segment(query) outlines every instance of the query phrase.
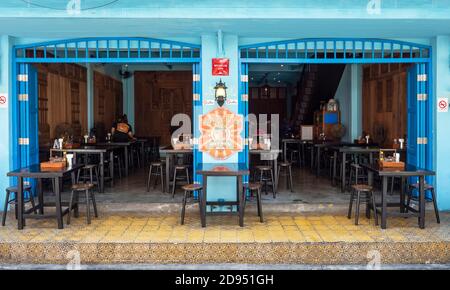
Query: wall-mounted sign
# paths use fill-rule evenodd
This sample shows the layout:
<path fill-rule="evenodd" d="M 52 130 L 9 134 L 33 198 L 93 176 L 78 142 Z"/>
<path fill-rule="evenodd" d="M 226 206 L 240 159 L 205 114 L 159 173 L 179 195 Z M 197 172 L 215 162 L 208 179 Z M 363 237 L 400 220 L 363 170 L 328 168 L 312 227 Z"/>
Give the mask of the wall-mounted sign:
<path fill-rule="evenodd" d="M 449 108 L 449 103 L 448 98 L 441 97 L 440 99 L 439 97 L 437 104 L 438 108 L 438 112 L 448 112 Z"/>
<path fill-rule="evenodd" d="M 212 75 L 215 76 L 228 76 L 229 74 L 229 59 L 227 58 L 213 58 L 212 61 Z"/>
<path fill-rule="evenodd" d="M 200 129 L 201 135 L 199 141 L 199 148 L 201 152 L 207 153 L 215 159 L 218 160 L 226 160 L 234 154 L 243 150 L 243 141 L 241 135 L 243 128 L 243 116 L 236 114 L 224 107 L 219 107 L 200 117 Z"/>
<path fill-rule="evenodd" d="M 7 108 L 8 106 L 8 97 L 6 93 L 0 93 L 0 108 Z"/>

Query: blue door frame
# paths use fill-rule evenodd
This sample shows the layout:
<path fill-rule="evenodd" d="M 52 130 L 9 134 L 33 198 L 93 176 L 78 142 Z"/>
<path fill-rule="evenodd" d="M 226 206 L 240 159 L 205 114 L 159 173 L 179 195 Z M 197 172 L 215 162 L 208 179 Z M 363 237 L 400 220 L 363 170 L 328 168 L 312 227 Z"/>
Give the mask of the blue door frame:
<path fill-rule="evenodd" d="M 410 79 L 413 83 L 408 84 L 408 89 L 413 85 L 414 93 L 408 94 L 408 105 L 412 105 L 416 118 L 410 120 L 415 122 L 408 125 L 408 136 L 415 136 L 413 140 L 409 139 L 407 145 L 414 148 L 415 156 L 409 156 L 411 162 L 421 168 L 435 170 L 434 151 L 435 130 L 433 126 L 435 118 L 434 106 L 435 102 L 432 91 L 432 50 L 431 46 L 407 42 L 383 39 L 349 38 L 319 38 L 317 39 L 301 39 L 245 45 L 239 47 L 239 54 L 240 82 L 239 89 L 240 99 L 244 104 L 242 108 L 244 115 L 248 117 L 248 65 L 253 63 L 296 64 L 339 64 L 410 63 L 414 65 L 414 76 Z M 248 148 L 247 144 L 243 157 L 248 164 Z M 245 135 L 248 139 L 248 127 L 246 126 Z M 434 183 L 434 178 L 429 178 L 427 182 Z"/>
<path fill-rule="evenodd" d="M 12 170 L 33 164 L 38 162 L 38 126 L 36 117 L 37 111 L 33 109 L 37 102 L 37 91 L 30 91 L 31 83 L 37 80 L 37 72 L 33 68 L 32 63 L 191 63 L 193 67 L 193 127 L 197 127 L 198 112 L 195 108 L 201 105 L 201 45 L 149 38 L 131 37 L 101 37 L 99 38 L 82 38 L 52 41 L 21 45 L 17 45 L 12 48 L 12 66 L 13 84 L 12 89 L 10 123 L 11 129 L 10 158 Z M 194 144 L 194 165 L 201 161 L 201 155 L 198 151 L 198 146 Z"/>

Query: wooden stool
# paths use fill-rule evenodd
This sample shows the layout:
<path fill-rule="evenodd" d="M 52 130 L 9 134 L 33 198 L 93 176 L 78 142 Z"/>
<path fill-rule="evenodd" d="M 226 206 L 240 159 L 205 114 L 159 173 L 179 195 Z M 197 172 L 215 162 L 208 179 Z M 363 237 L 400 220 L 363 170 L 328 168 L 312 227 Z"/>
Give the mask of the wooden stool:
<path fill-rule="evenodd" d="M 353 184 L 359 184 L 360 180 L 365 181 L 366 181 L 367 177 L 367 176 L 363 174 L 363 170 L 362 166 L 356 163 L 352 163 L 350 166 L 350 172 L 348 184 L 352 185 Z M 352 180 L 354 176 L 354 183 L 352 183 Z"/>
<path fill-rule="evenodd" d="M 4 206 L 4 209 L 2 217 L 2 226 L 5 226 L 6 218 L 9 204 L 14 204 L 15 206 L 15 216 L 17 220 L 17 212 L 18 208 L 17 199 L 18 187 L 13 186 L 11 187 L 6 188 L 6 194 Z M 27 192 L 29 196 L 28 200 L 24 199 L 24 203 L 30 202 L 34 210 L 35 215 L 37 212 L 35 208 L 35 204 L 34 199 L 32 195 L 32 190 L 31 186 L 24 186 L 23 189 L 24 196 L 25 196 L 25 192 Z M 14 193 L 14 198 L 10 199 L 11 193 Z"/>
<path fill-rule="evenodd" d="M 69 225 L 70 224 L 71 212 L 73 206 L 74 200 L 75 198 L 77 202 L 77 206 L 78 207 L 79 191 L 80 192 L 85 192 L 86 204 L 87 225 L 91 223 L 90 206 L 90 200 L 92 200 L 93 210 L 94 208 L 94 214 L 96 218 L 98 217 L 97 206 L 96 207 L 95 195 L 93 191 L 94 184 L 90 183 L 79 183 L 72 185 L 72 187 L 69 204 L 69 211 L 67 219 L 67 224 Z M 78 217 L 78 208 L 75 209 L 75 216 Z"/>
<path fill-rule="evenodd" d="M 358 225 L 361 197 L 361 192 L 364 196 L 363 202 L 366 202 L 367 206 L 369 206 L 369 204 L 372 204 L 372 208 L 374 212 L 375 221 L 375 225 L 378 225 L 378 218 L 375 199 L 373 192 L 373 187 L 368 185 L 356 184 L 357 185 L 352 185 L 352 188 L 348 213 L 348 218 L 350 219 L 351 217 L 353 201 L 356 199 L 355 225 Z M 369 214 L 369 219 L 370 217 L 370 212 Z M 356 198 L 355 196 L 356 193 Z"/>
<path fill-rule="evenodd" d="M 286 181 L 287 187 L 292 193 L 293 191 L 292 170 L 292 167 L 290 162 L 280 162 L 278 166 L 278 183 L 279 181 L 280 176 L 284 176 L 286 177 Z M 286 172 L 281 173 L 281 169 L 285 170 Z M 278 190 L 279 183 L 277 184 L 277 188 Z"/>
<path fill-rule="evenodd" d="M 429 191 L 430 191 L 432 197 L 432 201 L 434 206 L 434 210 L 436 218 L 437 223 L 440 224 L 440 220 L 439 211 L 437 205 L 436 195 L 434 187 L 432 185 L 425 183 L 424 186 L 424 192 Z M 407 197 L 407 206 L 410 206 L 411 199 L 415 199 L 414 198 L 412 195 L 413 190 L 419 190 L 419 184 L 417 183 L 415 184 L 410 184 L 409 186 L 410 190 Z M 406 212 L 408 209 L 409 208 L 406 208 Z"/>
<path fill-rule="evenodd" d="M 117 155 L 114 155 L 114 165 L 115 169 L 117 166 L 117 170 L 119 175 L 119 179 L 123 178 L 122 177 L 122 171 L 123 169 L 122 160 L 121 156 Z"/>
<path fill-rule="evenodd" d="M 258 215 L 260 218 L 260 222 L 263 222 L 263 215 L 261 199 L 261 184 L 259 183 L 244 183 L 243 186 L 244 190 L 243 191 L 244 210 L 245 210 L 246 198 L 246 194 L 248 190 L 250 194 L 254 191 L 256 191 L 257 197 L 257 211 Z"/>
<path fill-rule="evenodd" d="M 290 162 L 292 163 L 296 163 L 296 162 L 300 165 L 301 160 L 300 156 L 300 152 L 297 150 L 291 150 L 290 155 Z"/>
<path fill-rule="evenodd" d="M 176 181 L 179 180 L 184 180 L 182 179 L 186 178 L 186 183 L 189 184 L 189 166 L 187 165 L 176 165 L 174 169 L 173 185 L 172 192 L 173 198 L 174 198 L 176 186 Z M 185 171 L 186 176 L 177 177 L 177 172 L 180 171 Z"/>
<path fill-rule="evenodd" d="M 255 167 L 256 169 L 260 174 L 259 182 L 264 185 L 266 196 L 268 193 L 267 189 L 268 183 L 266 182 L 270 181 L 272 186 L 273 198 L 276 198 L 276 186 L 274 182 L 274 176 L 273 171 L 271 166 L 261 165 Z"/>
<path fill-rule="evenodd" d="M 84 181 L 88 180 L 90 184 L 95 184 L 98 186 L 99 181 L 99 177 L 98 166 L 95 164 L 88 164 L 90 165 L 86 165 L 79 170 L 77 174 L 77 183 L 80 183 L 80 178 Z M 89 175 L 85 174 L 84 173 L 86 172 L 89 171 Z M 80 176 L 81 171 L 84 174 Z M 95 174 L 95 182 L 94 179 L 94 172 Z"/>
<path fill-rule="evenodd" d="M 155 176 L 154 188 L 155 188 L 158 180 L 158 177 L 160 177 L 161 185 L 161 191 L 164 192 L 164 183 L 163 164 L 165 163 L 159 162 L 152 162 L 149 169 L 147 184 L 147 192 L 151 191 L 150 190 L 151 178 L 153 176 Z M 153 172 L 153 168 L 155 168 L 155 172 Z"/>
<path fill-rule="evenodd" d="M 188 198 L 192 196 L 194 192 L 197 192 L 199 197 L 198 200 L 199 202 L 200 200 L 200 195 L 203 188 L 202 185 L 198 184 L 186 184 L 188 185 L 184 185 L 182 188 L 184 191 L 184 195 L 182 203 L 181 221 L 181 225 L 184 225 L 185 214 L 185 210 L 187 201 Z"/>

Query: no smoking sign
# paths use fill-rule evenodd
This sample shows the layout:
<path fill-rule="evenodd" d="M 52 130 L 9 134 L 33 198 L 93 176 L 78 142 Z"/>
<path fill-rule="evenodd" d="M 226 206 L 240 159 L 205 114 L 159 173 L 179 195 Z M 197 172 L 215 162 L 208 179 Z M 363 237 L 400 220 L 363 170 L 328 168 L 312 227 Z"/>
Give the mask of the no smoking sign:
<path fill-rule="evenodd" d="M 449 107 L 448 98 L 439 98 L 437 103 L 438 109 L 437 107 L 438 111 L 439 112 L 448 112 Z"/>
<path fill-rule="evenodd" d="M 8 98 L 7 94 L 3 93 L 0 93 L 0 108 L 7 108 L 8 106 Z"/>

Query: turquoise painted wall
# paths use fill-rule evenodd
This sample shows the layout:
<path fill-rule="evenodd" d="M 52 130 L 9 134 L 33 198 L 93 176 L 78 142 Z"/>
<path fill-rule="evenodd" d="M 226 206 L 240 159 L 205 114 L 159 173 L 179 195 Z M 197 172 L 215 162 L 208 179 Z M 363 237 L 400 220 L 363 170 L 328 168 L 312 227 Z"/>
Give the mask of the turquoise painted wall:
<path fill-rule="evenodd" d="M 341 121 L 347 130 L 342 140 L 345 141 L 351 142 L 360 136 L 362 131 L 362 116 L 361 112 L 362 100 L 362 82 L 361 65 L 354 64 L 350 65 L 347 65 L 344 71 L 340 82 L 335 94 L 334 98 L 338 100 L 339 102 L 341 114 Z"/>
<path fill-rule="evenodd" d="M 10 168 L 10 162 L 11 158 L 10 153 L 10 133 L 9 118 L 11 104 L 9 103 L 7 108 L 0 108 L 0 124 L 3 124 L 0 136 L 0 206 L 2 211 L 5 197 L 4 193 L 4 189 L 9 186 L 10 179 L 6 175 Z M 14 41 L 12 37 L 4 35 L 0 37 L 0 93 L 6 93 L 10 100 L 11 90 L 11 80 L 10 76 L 11 66 L 11 49 Z"/>
<path fill-rule="evenodd" d="M 450 131 L 449 127 L 450 121 L 450 112 L 445 113 L 436 113 L 436 130 L 435 153 L 436 161 L 435 161 L 437 176 L 436 175 L 438 205 L 441 210 L 450 210 L 450 169 L 449 165 L 450 157 Z M 433 49 L 434 83 L 433 85 L 436 98 L 442 97 L 446 97 L 450 99 L 450 36 L 439 36 L 433 39 Z M 432 109 L 437 110 L 436 104 Z"/>

